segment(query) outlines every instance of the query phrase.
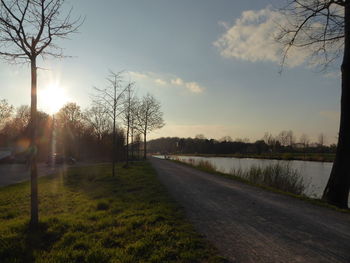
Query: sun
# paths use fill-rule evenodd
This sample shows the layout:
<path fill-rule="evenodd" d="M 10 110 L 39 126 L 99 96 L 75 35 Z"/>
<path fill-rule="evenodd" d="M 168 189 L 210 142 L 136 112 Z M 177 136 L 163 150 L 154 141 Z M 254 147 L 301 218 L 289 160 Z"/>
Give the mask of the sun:
<path fill-rule="evenodd" d="M 39 96 L 39 102 L 43 109 L 45 111 L 50 114 L 54 114 L 58 112 L 61 107 L 66 103 L 68 102 L 68 98 L 64 89 L 57 83 L 51 83 L 44 89 L 40 91 Z"/>

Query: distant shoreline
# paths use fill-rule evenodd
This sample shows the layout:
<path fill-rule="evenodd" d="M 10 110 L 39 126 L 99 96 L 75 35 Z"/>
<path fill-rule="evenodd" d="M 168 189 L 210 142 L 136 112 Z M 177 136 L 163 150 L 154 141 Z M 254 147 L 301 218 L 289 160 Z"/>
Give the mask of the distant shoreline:
<path fill-rule="evenodd" d="M 335 157 L 335 153 L 305 153 L 307 154 L 301 153 L 284 153 L 262 154 L 191 154 L 188 153 L 184 154 L 169 154 L 167 155 L 180 156 L 188 156 L 207 157 L 211 157 L 244 158 L 264 159 L 279 160 L 295 160 L 303 161 L 326 162 L 333 162 Z"/>

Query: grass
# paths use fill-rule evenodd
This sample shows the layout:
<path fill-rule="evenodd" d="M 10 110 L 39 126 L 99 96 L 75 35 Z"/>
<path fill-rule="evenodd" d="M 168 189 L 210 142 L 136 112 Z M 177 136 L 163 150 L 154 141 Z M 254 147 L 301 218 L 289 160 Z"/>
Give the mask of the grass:
<path fill-rule="evenodd" d="M 109 165 L 70 168 L 67 173 L 39 178 L 40 218 L 40 227 L 34 232 L 28 227 L 29 209 L 29 183 L 23 183 L 0 188 L 0 259 L 1 263 L 12 262 L 126 262 L 223 262 L 222 258 L 218 257 L 215 250 L 198 234 L 194 231 L 193 226 L 184 220 L 183 210 L 171 200 L 163 187 L 158 181 L 152 167 L 146 162 L 141 162 L 126 169 L 118 167 L 117 177 L 112 177 Z"/>
<path fill-rule="evenodd" d="M 264 153 L 260 154 L 179 154 L 177 155 L 188 156 L 213 157 L 223 157 L 246 158 L 265 159 L 288 160 L 299 160 L 306 161 L 329 162 L 333 162 L 335 157 L 335 153 L 305 153 L 307 154 L 301 153 Z"/>
<path fill-rule="evenodd" d="M 307 187 L 307 185 L 304 181 L 298 170 L 291 168 L 289 164 L 274 163 L 276 164 L 270 164 L 265 167 L 253 166 L 249 169 L 245 171 L 241 169 L 233 169 L 230 173 L 231 175 L 241 177 L 254 184 L 262 185 L 278 189 L 279 190 L 297 195 L 303 195 Z"/>
<path fill-rule="evenodd" d="M 182 160 L 182 161 L 178 158 L 174 159 L 179 162 L 185 162 L 189 164 L 189 165 L 200 169 L 201 170 L 208 172 L 217 172 L 217 167 L 213 164 L 210 162 L 206 160 L 196 160 L 192 158 L 190 158 L 187 160 L 186 161 Z"/>

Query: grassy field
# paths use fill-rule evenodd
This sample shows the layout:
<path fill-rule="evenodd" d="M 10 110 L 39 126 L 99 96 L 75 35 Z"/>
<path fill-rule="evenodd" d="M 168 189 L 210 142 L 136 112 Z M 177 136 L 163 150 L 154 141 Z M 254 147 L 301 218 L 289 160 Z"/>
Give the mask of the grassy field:
<path fill-rule="evenodd" d="M 266 153 L 262 154 L 179 154 L 177 155 L 188 156 L 213 157 L 224 157 L 247 158 L 266 159 L 287 160 L 299 160 L 308 161 L 329 162 L 333 162 L 335 157 L 335 153 L 305 153 L 307 154 L 301 153 Z"/>
<path fill-rule="evenodd" d="M 110 165 L 103 165 L 71 168 L 67 173 L 41 178 L 39 182 L 40 210 L 41 226 L 35 233 L 30 231 L 28 226 L 29 212 L 29 183 L 22 183 L 0 189 L 0 262 L 99 262 L 224 262 L 221 258 L 216 255 L 216 251 L 200 236 L 194 230 L 191 224 L 185 221 L 182 209 L 170 199 L 162 185 L 158 182 L 153 169 L 149 163 L 138 163 L 127 169 L 118 167 L 117 177 L 111 177 Z"/>

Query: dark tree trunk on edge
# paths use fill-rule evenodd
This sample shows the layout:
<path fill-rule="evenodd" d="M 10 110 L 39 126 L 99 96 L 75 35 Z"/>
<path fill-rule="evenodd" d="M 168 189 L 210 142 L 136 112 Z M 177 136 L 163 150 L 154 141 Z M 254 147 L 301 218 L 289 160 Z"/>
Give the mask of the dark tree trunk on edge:
<path fill-rule="evenodd" d="M 345 14 L 344 18 L 345 22 L 344 53 L 343 62 L 341 67 L 342 75 L 341 102 L 341 110 L 340 125 L 336 155 L 335 159 L 329 180 L 323 194 L 323 199 L 328 202 L 342 208 L 348 208 L 348 200 L 350 185 L 350 171 L 348 162 L 350 161 L 350 92 L 349 88 L 350 84 L 350 23 L 350 1 L 345 1 Z"/>
<path fill-rule="evenodd" d="M 31 142 L 30 149 L 30 166 L 31 188 L 31 216 L 30 225 L 35 228 L 38 224 L 39 220 L 38 213 L 38 196 L 37 161 L 37 151 L 36 140 L 37 118 L 37 76 L 36 57 L 31 58 L 31 108 L 30 131 Z"/>

